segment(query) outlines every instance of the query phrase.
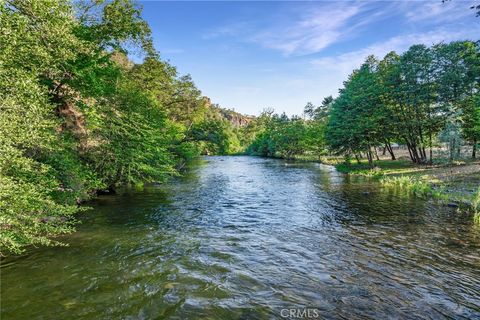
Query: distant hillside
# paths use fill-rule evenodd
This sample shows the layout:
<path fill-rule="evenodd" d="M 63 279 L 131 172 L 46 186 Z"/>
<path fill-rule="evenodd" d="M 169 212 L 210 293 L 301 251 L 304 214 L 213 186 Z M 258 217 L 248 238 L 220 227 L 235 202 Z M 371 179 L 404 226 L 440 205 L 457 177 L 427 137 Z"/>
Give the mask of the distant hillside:
<path fill-rule="evenodd" d="M 219 117 L 227 120 L 231 123 L 233 127 L 238 128 L 248 125 L 251 121 L 255 119 L 255 116 L 241 114 L 233 110 L 221 107 L 219 104 L 212 104 L 210 98 L 204 96 L 205 102 L 207 106 L 211 108 L 215 116 L 213 117 Z"/>
<path fill-rule="evenodd" d="M 220 108 L 220 112 L 223 117 L 229 121 L 235 127 L 242 127 L 247 125 L 256 117 L 248 115 L 244 115 L 242 114 L 229 109 Z"/>
<path fill-rule="evenodd" d="M 249 124 L 255 117 L 250 115 L 245 115 L 229 109 L 223 108 L 215 104 L 214 108 L 216 108 L 222 117 L 230 122 L 233 126 L 237 128 L 239 127 L 243 127 Z"/>

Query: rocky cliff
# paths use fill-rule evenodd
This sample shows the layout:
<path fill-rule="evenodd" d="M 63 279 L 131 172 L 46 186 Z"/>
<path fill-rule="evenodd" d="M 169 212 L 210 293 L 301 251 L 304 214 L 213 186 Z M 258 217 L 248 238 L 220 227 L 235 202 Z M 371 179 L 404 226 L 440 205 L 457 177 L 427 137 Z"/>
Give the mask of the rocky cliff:
<path fill-rule="evenodd" d="M 232 110 L 220 108 L 220 112 L 222 116 L 226 119 L 235 127 L 242 127 L 247 125 L 255 118 L 252 116 L 246 115 L 236 112 Z"/>

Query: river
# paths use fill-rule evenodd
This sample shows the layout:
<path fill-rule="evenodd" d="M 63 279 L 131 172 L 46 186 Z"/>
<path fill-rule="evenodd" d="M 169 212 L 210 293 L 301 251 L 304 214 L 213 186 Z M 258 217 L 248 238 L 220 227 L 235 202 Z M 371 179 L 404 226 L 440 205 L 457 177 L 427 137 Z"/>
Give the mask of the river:
<path fill-rule="evenodd" d="M 1 271 L 1 319 L 279 319 L 290 309 L 313 310 L 324 319 L 360 319 L 364 318 L 427 319 L 480 319 L 480 226 L 473 224 L 471 216 L 425 200 L 403 195 L 368 181 L 338 173 L 330 167 L 312 163 L 300 163 L 252 157 L 206 157 L 182 176 L 168 183 L 118 195 L 102 196 L 88 205 L 93 208 L 82 215 L 77 232 L 63 238 L 69 247 L 30 248 L 25 255 L 3 259 Z"/>

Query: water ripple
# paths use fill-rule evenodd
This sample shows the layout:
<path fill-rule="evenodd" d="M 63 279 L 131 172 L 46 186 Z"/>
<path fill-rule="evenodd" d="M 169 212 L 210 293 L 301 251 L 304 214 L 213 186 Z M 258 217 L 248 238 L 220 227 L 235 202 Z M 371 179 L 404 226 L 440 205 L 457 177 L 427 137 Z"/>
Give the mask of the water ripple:
<path fill-rule="evenodd" d="M 316 308 L 325 319 L 360 319 L 383 318 L 408 319 L 480 319 L 480 229 L 472 223 L 470 217 L 423 200 L 392 193 L 365 179 L 346 177 L 327 166 L 248 157 L 209 157 L 185 176 L 167 184 L 117 196 L 105 196 L 94 202 L 78 232 L 64 239 L 70 243 L 70 247 L 32 249 L 27 255 L 2 260 L 2 319 L 72 319 L 278 319 L 282 308 Z"/>

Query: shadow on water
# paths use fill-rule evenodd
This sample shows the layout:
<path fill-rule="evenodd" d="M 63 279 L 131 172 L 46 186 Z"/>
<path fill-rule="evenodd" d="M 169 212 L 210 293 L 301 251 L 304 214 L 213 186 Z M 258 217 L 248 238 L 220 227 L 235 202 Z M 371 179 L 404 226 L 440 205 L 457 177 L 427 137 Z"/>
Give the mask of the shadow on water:
<path fill-rule="evenodd" d="M 76 233 L 64 238 L 69 247 L 31 249 L 24 256 L 7 258 L 2 262 L 1 319 L 93 319 L 187 319 L 259 319 L 280 318 L 281 308 L 315 307 L 324 318 L 480 318 L 480 230 L 473 225 L 469 217 L 424 200 L 397 194 L 365 179 L 348 177 L 322 165 L 249 157 L 209 157 L 169 184 L 148 187 L 142 191 L 113 196 L 103 196 L 89 204 L 93 208 L 84 215 Z"/>

